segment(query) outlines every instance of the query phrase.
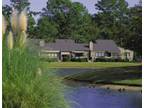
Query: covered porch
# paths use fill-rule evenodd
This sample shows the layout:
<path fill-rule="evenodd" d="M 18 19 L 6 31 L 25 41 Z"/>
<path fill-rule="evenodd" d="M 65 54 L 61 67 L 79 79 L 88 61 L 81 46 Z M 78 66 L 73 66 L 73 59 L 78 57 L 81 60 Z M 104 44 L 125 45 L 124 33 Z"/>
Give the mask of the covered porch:
<path fill-rule="evenodd" d="M 71 61 L 71 59 L 87 59 L 88 61 L 89 57 L 89 53 L 85 51 L 63 51 L 61 52 L 60 53 L 60 60 L 63 61 Z"/>

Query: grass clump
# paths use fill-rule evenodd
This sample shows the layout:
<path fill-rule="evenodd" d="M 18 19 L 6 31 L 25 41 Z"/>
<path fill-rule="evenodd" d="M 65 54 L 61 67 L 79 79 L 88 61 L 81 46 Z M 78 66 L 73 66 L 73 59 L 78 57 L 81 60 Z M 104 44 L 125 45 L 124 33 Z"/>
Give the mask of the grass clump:
<path fill-rule="evenodd" d="M 64 87 L 61 83 L 61 80 L 56 76 L 47 70 L 43 69 L 40 64 L 38 55 L 36 51 L 31 48 L 28 48 L 25 43 L 26 43 L 26 28 L 27 24 L 23 24 L 19 27 L 16 27 L 19 25 L 12 25 L 12 32 L 9 33 L 11 34 L 7 36 L 5 32 L 3 35 L 3 61 L 2 59 L 3 65 L 2 63 L 3 71 L 3 83 L 2 81 L 3 92 L 2 97 L 3 95 L 3 108 L 65 108 L 69 107 L 64 97 Z M 14 19 L 18 19 L 18 21 L 20 21 L 19 14 L 16 15 L 19 18 L 12 18 Z M 25 20 L 24 22 L 26 23 L 26 17 L 22 20 Z M 27 14 L 22 13 L 23 16 Z M 18 22 L 15 22 L 11 24 L 14 24 Z"/>

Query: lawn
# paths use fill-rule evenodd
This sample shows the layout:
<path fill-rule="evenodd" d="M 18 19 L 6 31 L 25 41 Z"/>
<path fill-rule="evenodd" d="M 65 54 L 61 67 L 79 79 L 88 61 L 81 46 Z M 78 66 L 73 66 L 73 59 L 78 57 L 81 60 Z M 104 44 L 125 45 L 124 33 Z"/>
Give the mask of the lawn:
<path fill-rule="evenodd" d="M 136 85 L 142 85 L 142 79 L 140 78 L 141 79 L 136 79 L 126 80 L 116 81 L 112 83 L 119 84 L 123 84 Z"/>
<path fill-rule="evenodd" d="M 43 62 L 44 67 L 53 68 L 108 68 L 117 67 L 121 67 L 136 66 L 140 66 L 141 64 L 142 63 L 137 63 L 123 62 Z"/>
<path fill-rule="evenodd" d="M 108 84 L 115 84 L 126 85 L 141 86 L 142 84 L 142 73 L 141 66 L 132 66 L 128 67 L 116 67 L 110 68 L 96 69 L 90 72 L 81 73 L 70 75 L 65 77 L 65 79 L 77 81 L 93 83 Z"/>

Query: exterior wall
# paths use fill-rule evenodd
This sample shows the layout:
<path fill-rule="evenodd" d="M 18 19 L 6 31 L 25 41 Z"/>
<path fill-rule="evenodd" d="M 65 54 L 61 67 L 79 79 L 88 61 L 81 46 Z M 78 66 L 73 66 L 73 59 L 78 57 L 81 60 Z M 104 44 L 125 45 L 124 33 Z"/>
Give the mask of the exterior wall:
<path fill-rule="evenodd" d="M 81 58 L 87 58 L 89 61 L 89 56 L 93 62 L 96 58 L 112 58 L 116 59 L 120 58 L 124 60 L 129 59 L 127 60 L 132 61 L 134 56 L 134 52 L 133 51 L 122 48 L 118 48 L 120 49 L 120 54 L 114 52 L 110 52 L 111 54 L 111 56 L 109 57 L 105 56 L 105 51 L 89 51 L 91 52 L 87 51 L 75 51 L 71 52 L 69 51 L 67 52 L 53 51 L 42 50 L 40 54 L 41 57 L 52 58 L 54 58 L 58 60 L 62 60 L 62 55 L 69 55 L 70 59 L 72 56 L 72 58 L 76 58 L 75 53 L 83 53 L 83 56 L 78 57 Z"/>
<path fill-rule="evenodd" d="M 129 59 L 127 60 L 132 61 L 134 58 L 134 51 L 126 49 L 119 47 L 120 51 L 120 56 L 122 60 L 124 60 Z"/>
<path fill-rule="evenodd" d="M 46 58 L 55 59 L 59 60 L 59 51 L 51 51 L 45 50 L 41 50 L 40 55 L 42 58 Z"/>

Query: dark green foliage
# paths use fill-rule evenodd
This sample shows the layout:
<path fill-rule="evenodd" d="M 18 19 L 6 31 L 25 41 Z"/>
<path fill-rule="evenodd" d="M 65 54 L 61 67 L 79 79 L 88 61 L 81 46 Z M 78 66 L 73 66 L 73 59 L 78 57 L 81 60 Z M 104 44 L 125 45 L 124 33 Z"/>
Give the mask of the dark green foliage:
<path fill-rule="evenodd" d="M 50 0 L 47 2 L 47 6 L 43 10 L 41 13 L 41 18 L 39 19 L 37 27 L 39 36 L 37 36 L 37 37 L 45 39 L 49 39 L 52 40 L 58 38 L 73 39 L 80 42 L 88 42 L 88 40 L 91 40 L 91 36 L 94 40 L 95 39 L 97 30 L 95 26 L 92 21 L 92 19 L 85 7 L 80 3 L 76 2 L 72 3 L 71 1 L 67 0 Z"/>
<path fill-rule="evenodd" d="M 24 10 L 25 8 L 29 9 L 30 2 L 28 1 L 30 0 L 10 0 L 11 4 L 11 6 L 20 11 Z"/>
<path fill-rule="evenodd" d="M 12 13 L 12 9 L 9 5 L 6 5 L 2 6 L 2 14 L 8 19 L 10 14 Z"/>
<path fill-rule="evenodd" d="M 41 61 L 48 62 L 58 62 L 58 59 L 56 58 L 50 58 L 46 57 L 44 58 L 40 58 Z"/>
<path fill-rule="evenodd" d="M 71 61 L 74 62 L 87 62 L 88 61 L 87 58 L 79 58 L 75 59 L 77 58 L 72 58 Z"/>
<path fill-rule="evenodd" d="M 129 9 L 129 13 L 130 19 L 129 18 L 129 23 L 128 27 L 129 25 L 129 29 L 130 33 L 129 31 L 129 36 L 127 38 L 126 45 L 125 45 L 126 47 L 131 49 L 135 51 L 136 51 L 137 55 L 138 56 L 142 55 L 142 7 L 139 5 L 136 6 Z"/>
<path fill-rule="evenodd" d="M 96 24 L 99 29 L 98 37 L 104 39 L 112 39 L 120 46 L 125 48 L 130 49 L 135 51 L 136 56 L 140 56 L 141 55 L 142 47 L 141 49 L 142 43 L 142 21 L 141 17 L 142 19 L 141 13 L 142 15 L 142 8 L 140 4 L 130 8 L 128 8 L 128 5 L 126 1 L 124 0 L 101 0 L 95 5 L 96 7 L 99 11 L 93 18 Z"/>
<path fill-rule="evenodd" d="M 62 60 L 64 62 L 72 61 L 71 60 L 69 56 L 68 56 L 64 56 Z"/>
<path fill-rule="evenodd" d="M 107 58 L 97 58 L 96 57 L 95 62 L 118 62 L 123 61 L 119 59 Z"/>
<path fill-rule="evenodd" d="M 44 18 L 39 19 L 37 26 L 38 24 L 37 29 L 37 33 L 38 31 L 37 36 L 37 38 L 41 38 L 47 40 L 48 41 L 52 41 L 57 38 L 58 31 L 57 27 L 59 26 L 54 22 L 50 21 L 47 17 L 42 17 Z"/>
<path fill-rule="evenodd" d="M 35 28 L 36 24 L 36 23 L 32 13 L 29 13 L 28 16 L 28 24 L 27 31 L 29 35 L 30 38 L 34 37 L 36 34 L 35 30 L 36 32 L 36 26 Z"/>

